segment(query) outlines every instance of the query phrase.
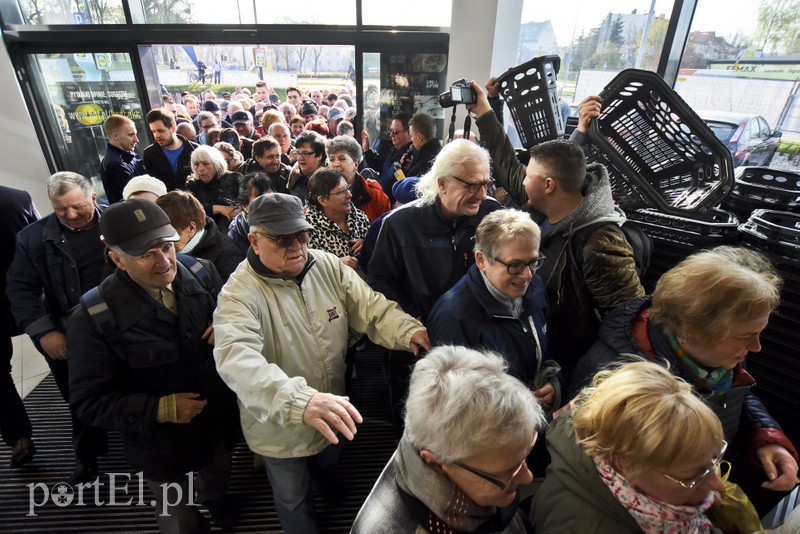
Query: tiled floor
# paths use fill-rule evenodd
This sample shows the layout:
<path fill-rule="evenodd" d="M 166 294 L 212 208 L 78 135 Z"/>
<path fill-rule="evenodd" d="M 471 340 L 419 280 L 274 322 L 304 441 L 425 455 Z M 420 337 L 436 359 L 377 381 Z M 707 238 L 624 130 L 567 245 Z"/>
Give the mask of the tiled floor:
<path fill-rule="evenodd" d="M 49 368 L 44 358 L 36 349 L 27 335 L 23 335 L 13 338 L 13 342 L 12 375 L 17 388 L 23 398 L 29 394 L 49 373 Z"/>

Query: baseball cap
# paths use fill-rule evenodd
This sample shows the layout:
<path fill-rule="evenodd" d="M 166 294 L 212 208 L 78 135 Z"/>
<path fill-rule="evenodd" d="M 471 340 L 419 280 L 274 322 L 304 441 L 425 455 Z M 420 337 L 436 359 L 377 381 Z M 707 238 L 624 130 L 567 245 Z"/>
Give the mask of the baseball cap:
<path fill-rule="evenodd" d="M 419 177 L 407 177 L 407 178 L 397 181 L 391 187 L 392 194 L 396 200 L 402 204 L 409 203 L 418 198 L 417 191 L 417 185 L 420 179 Z"/>
<path fill-rule="evenodd" d="M 279 235 L 292 234 L 304 230 L 310 230 L 314 227 L 306 221 L 302 203 L 298 197 L 292 195 L 280 193 L 272 193 L 257 197 L 248 205 L 248 221 L 251 226 L 262 226 Z"/>
<path fill-rule="evenodd" d="M 247 123 L 252 121 L 252 116 L 249 112 L 245 111 L 237 111 L 231 115 L 231 121 L 233 125 Z"/>
<path fill-rule="evenodd" d="M 179 240 L 179 236 L 165 212 L 153 201 L 137 198 L 133 198 L 109 206 L 102 214 L 100 218 L 100 230 L 106 245 L 118 247 L 128 254 L 135 256 L 140 256 L 156 245 L 163 242 L 175 242 Z"/>
<path fill-rule="evenodd" d="M 220 109 L 218 105 L 212 100 L 208 100 L 203 103 L 203 109 L 208 112 L 215 113 L 219 112 Z"/>
<path fill-rule="evenodd" d="M 327 119 L 330 120 L 337 120 L 344 119 L 345 117 L 344 111 L 337 107 L 333 107 L 328 110 Z"/>
<path fill-rule="evenodd" d="M 274 93 L 270 93 L 268 99 L 269 97 L 270 102 L 276 104 L 280 103 L 280 98 L 278 94 Z"/>

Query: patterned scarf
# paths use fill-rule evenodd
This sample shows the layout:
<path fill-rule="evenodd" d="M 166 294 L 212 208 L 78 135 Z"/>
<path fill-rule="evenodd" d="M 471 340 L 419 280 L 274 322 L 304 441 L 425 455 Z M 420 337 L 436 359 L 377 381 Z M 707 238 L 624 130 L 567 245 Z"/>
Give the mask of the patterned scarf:
<path fill-rule="evenodd" d="M 612 466 L 598 457 L 592 457 L 598 474 L 617 500 L 630 514 L 645 534 L 708 534 L 712 532 L 713 525 L 704 513 L 713 505 L 717 494 L 712 490 L 699 506 L 683 506 L 670 504 L 649 496 L 638 490 L 620 473 L 615 470 Z"/>
<path fill-rule="evenodd" d="M 668 339 L 675 354 L 696 376 L 706 382 L 713 390 L 715 394 L 719 393 L 723 393 L 731 389 L 733 378 L 733 369 L 716 368 L 708 369 L 697 364 L 685 351 L 680 345 L 676 337 L 672 334 L 668 334 Z"/>

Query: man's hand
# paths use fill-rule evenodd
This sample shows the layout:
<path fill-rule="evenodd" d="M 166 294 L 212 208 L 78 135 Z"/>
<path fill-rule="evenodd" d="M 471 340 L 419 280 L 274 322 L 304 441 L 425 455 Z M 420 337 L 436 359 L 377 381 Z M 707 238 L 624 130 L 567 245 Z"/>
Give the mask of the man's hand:
<path fill-rule="evenodd" d="M 775 491 L 790 491 L 797 485 L 798 479 L 798 464 L 787 450 L 783 447 L 777 444 L 770 444 L 761 447 L 755 452 L 763 467 L 769 481 L 762 483 L 761 487 Z"/>
<path fill-rule="evenodd" d="M 44 351 L 50 358 L 58 360 L 67 360 L 66 338 L 64 334 L 58 331 L 52 331 L 40 337 L 39 343 Z"/>
<path fill-rule="evenodd" d="M 488 101 L 486 93 L 482 87 L 473 80 L 470 83 L 477 96 L 477 101 L 472 104 L 465 104 L 466 109 L 477 117 L 480 117 L 485 114 L 492 111 L 492 109 Z"/>
<path fill-rule="evenodd" d="M 176 393 L 175 396 L 177 420 L 177 423 L 188 423 L 196 416 L 202 412 L 208 401 L 204 399 L 200 400 L 196 400 L 201 396 L 197 393 Z"/>
<path fill-rule="evenodd" d="M 347 266 L 353 268 L 353 269 L 357 269 L 359 264 L 358 259 L 352 256 L 345 256 L 341 258 L 340 257 L 340 261 Z"/>
<path fill-rule="evenodd" d="M 427 331 L 425 328 L 414 333 L 412 336 L 410 344 L 410 350 L 415 356 L 418 355 L 421 348 L 427 351 L 431 351 L 431 346 Z"/>
<path fill-rule="evenodd" d="M 579 122 L 576 129 L 581 132 L 588 133 L 589 125 L 592 119 L 597 118 L 600 114 L 602 103 L 602 99 L 598 96 L 588 96 L 578 105 L 578 112 Z"/>
<path fill-rule="evenodd" d="M 533 395 L 540 404 L 548 405 L 552 404 L 555 391 L 554 386 L 549 382 L 538 389 L 533 391 Z"/>
<path fill-rule="evenodd" d="M 214 333 L 213 324 L 209 324 L 205 331 L 204 332 L 201 336 L 201 339 L 206 340 L 207 340 L 208 344 L 212 345 L 213 347 L 214 343 Z"/>
<path fill-rule="evenodd" d="M 220 214 L 225 216 L 229 221 L 232 220 L 236 213 L 236 209 L 234 206 L 222 205 L 212 205 L 212 214 Z"/>
<path fill-rule="evenodd" d="M 485 86 L 486 91 L 489 98 L 494 98 L 499 97 L 500 85 L 497 81 L 497 77 L 491 77 L 487 82 Z"/>
<path fill-rule="evenodd" d="M 361 415 L 349 401 L 348 397 L 339 396 L 327 393 L 318 392 L 311 397 L 303 413 L 303 423 L 316 429 L 333 444 L 338 444 L 339 440 L 336 435 L 336 431 L 340 432 L 347 440 L 352 440 L 357 430 L 355 425 L 363 422 Z"/>

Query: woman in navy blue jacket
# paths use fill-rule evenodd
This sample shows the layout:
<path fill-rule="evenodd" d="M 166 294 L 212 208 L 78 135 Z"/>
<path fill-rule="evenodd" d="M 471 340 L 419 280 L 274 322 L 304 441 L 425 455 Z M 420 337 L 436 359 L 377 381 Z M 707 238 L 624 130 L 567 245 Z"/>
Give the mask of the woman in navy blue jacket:
<path fill-rule="evenodd" d="M 435 303 L 427 324 L 432 345 L 462 345 L 477 349 L 487 349 L 500 353 L 509 364 L 508 372 L 526 384 L 547 411 L 551 412 L 559 407 L 561 399 L 561 389 L 558 378 L 560 367 L 550 357 L 546 335 L 547 301 L 543 281 L 534 273 L 544 260 L 539 254 L 540 230 L 527 214 L 519 210 L 505 209 L 489 213 L 477 227 L 475 238 L 475 263 L 457 283 Z"/>

